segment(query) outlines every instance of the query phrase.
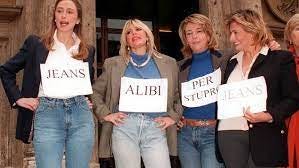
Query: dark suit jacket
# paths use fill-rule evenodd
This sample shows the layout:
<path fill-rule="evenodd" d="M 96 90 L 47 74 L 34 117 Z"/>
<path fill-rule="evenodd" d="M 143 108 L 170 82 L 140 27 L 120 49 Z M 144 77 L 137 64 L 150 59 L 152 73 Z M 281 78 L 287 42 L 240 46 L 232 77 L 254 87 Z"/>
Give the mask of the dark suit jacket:
<path fill-rule="evenodd" d="M 49 52 L 42 43 L 38 36 L 30 35 L 25 41 L 22 47 L 19 52 L 0 67 L 0 75 L 2 83 L 11 106 L 14 106 L 15 102 L 20 98 L 25 97 L 27 98 L 32 97 L 37 97 L 38 95 L 39 87 L 41 79 L 40 68 L 40 64 L 45 63 L 47 57 Z M 25 143 L 29 143 L 33 116 L 33 112 L 27 109 L 18 106 L 18 113 L 16 131 L 16 138 L 23 141 Z M 85 61 L 89 63 L 90 78 L 93 80 L 94 70 L 92 65 L 94 61 L 94 57 L 95 49 L 90 46 L 88 58 Z M 16 75 L 20 70 L 24 70 L 23 75 L 22 88 L 21 91 L 16 83 Z"/>
<path fill-rule="evenodd" d="M 265 122 L 261 123 L 249 123 L 250 128 L 249 131 L 250 149 L 254 163 L 258 166 L 287 166 L 287 138 L 284 120 L 296 111 L 299 107 L 299 87 L 295 69 L 295 64 L 291 53 L 286 51 L 270 51 L 269 49 L 267 56 L 260 54 L 255 61 L 247 78 L 252 78 L 262 76 L 264 77 L 266 81 L 268 97 L 267 100 L 267 112 L 269 112 L 273 118 L 273 122 L 269 123 Z M 233 70 L 237 63 L 237 59 L 231 59 L 228 63 L 224 76 L 224 83 L 226 83 L 229 76 Z"/>

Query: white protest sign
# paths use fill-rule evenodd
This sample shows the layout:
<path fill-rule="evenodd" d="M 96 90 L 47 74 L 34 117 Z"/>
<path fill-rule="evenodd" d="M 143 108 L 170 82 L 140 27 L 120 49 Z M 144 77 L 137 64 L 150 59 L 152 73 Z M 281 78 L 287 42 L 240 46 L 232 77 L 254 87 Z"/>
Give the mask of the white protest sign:
<path fill-rule="evenodd" d="M 246 80 L 240 81 L 222 85 L 219 86 L 218 93 L 218 112 L 217 110 L 218 115 L 218 119 L 226 119 L 228 118 L 244 116 L 244 109 L 250 107 L 250 112 L 255 113 L 266 111 L 267 89 L 266 83 L 264 77 L 263 76 L 259 77 L 253 78 Z"/>
<path fill-rule="evenodd" d="M 41 66 L 40 64 L 42 85 L 44 94 L 49 97 L 68 97 L 80 95 L 87 95 L 92 94 L 92 89 L 90 79 L 89 70 L 89 66 L 87 62 L 79 62 L 81 63 L 69 64 L 53 64 L 55 65 L 41 64 Z"/>
<path fill-rule="evenodd" d="M 181 94 L 182 104 L 187 107 L 197 107 L 209 104 L 217 101 L 217 95 L 218 87 L 221 83 L 221 72 L 220 68 L 215 71 L 211 73 L 201 77 L 195 79 L 189 80 L 191 81 L 181 83 Z"/>
<path fill-rule="evenodd" d="M 168 87 L 168 83 L 167 79 L 138 79 L 126 77 L 122 77 L 121 81 L 121 85 L 119 105 L 119 110 L 129 112 L 167 112 L 167 101 Z"/>

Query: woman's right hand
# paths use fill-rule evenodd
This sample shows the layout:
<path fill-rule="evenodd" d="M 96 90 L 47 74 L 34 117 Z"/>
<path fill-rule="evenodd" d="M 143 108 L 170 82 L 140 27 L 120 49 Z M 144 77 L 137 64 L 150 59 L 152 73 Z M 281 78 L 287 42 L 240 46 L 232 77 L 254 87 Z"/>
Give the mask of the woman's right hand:
<path fill-rule="evenodd" d="M 118 126 L 122 124 L 123 124 L 124 119 L 128 116 L 126 114 L 121 112 L 116 112 L 118 113 L 112 113 L 104 117 L 103 119 L 106 121 L 112 122 L 114 125 Z"/>
<path fill-rule="evenodd" d="M 177 130 L 179 130 L 184 126 L 183 119 L 184 121 L 184 116 L 183 115 L 177 123 Z"/>
<path fill-rule="evenodd" d="M 35 111 L 37 108 L 39 104 L 39 102 L 38 98 L 21 98 L 17 100 L 16 103 L 18 106 L 31 110 L 31 111 Z"/>

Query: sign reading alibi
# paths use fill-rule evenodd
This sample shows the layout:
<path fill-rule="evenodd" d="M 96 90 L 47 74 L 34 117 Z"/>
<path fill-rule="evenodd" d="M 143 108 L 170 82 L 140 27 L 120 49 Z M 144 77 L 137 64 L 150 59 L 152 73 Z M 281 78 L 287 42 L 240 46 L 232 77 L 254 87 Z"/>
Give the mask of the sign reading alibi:
<path fill-rule="evenodd" d="M 286 23 L 290 18 L 294 14 L 299 12 L 299 0 L 274 0 L 276 1 L 270 0 L 266 0 L 267 5 L 268 5 L 272 12 L 277 18 Z"/>

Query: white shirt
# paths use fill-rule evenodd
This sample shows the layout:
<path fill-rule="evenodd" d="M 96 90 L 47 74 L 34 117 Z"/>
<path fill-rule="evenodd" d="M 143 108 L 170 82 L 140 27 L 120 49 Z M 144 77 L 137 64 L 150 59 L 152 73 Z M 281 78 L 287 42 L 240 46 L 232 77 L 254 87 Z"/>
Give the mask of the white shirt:
<path fill-rule="evenodd" d="M 75 64 L 81 62 L 82 62 L 82 60 L 78 60 L 73 58 L 73 55 L 79 52 L 79 45 L 81 41 L 74 32 L 72 35 L 73 40 L 74 38 L 75 44 L 68 49 L 67 49 L 65 45 L 57 39 L 57 30 L 56 30 L 53 36 L 54 42 L 52 49 L 54 50 L 49 51 L 45 64 L 51 65 L 60 64 Z M 46 96 L 43 91 L 42 82 L 40 84 L 39 90 L 38 97 L 46 97 Z M 53 98 L 66 99 L 71 97 L 51 97 Z"/>
<path fill-rule="evenodd" d="M 245 73 L 244 75 L 243 73 L 242 66 L 243 62 L 243 58 L 244 52 L 242 51 L 232 57 L 231 60 L 233 59 L 237 59 L 238 62 L 234 69 L 231 73 L 228 79 L 227 83 L 230 83 L 244 80 L 248 79 L 248 75 L 256 59 L 259 54 L 266 55 L 268 54 L 269 47 L 265 46 L 261 48 L 261 49 L 258 54 L 254 56 L 248 69 Z M 249 129 L 247 121 L 244 117 L 234 117 L 236 118 L 223 119 L 219 121 L 218 130 L 218 131 L 225 130 L 247 130 Z"/>

